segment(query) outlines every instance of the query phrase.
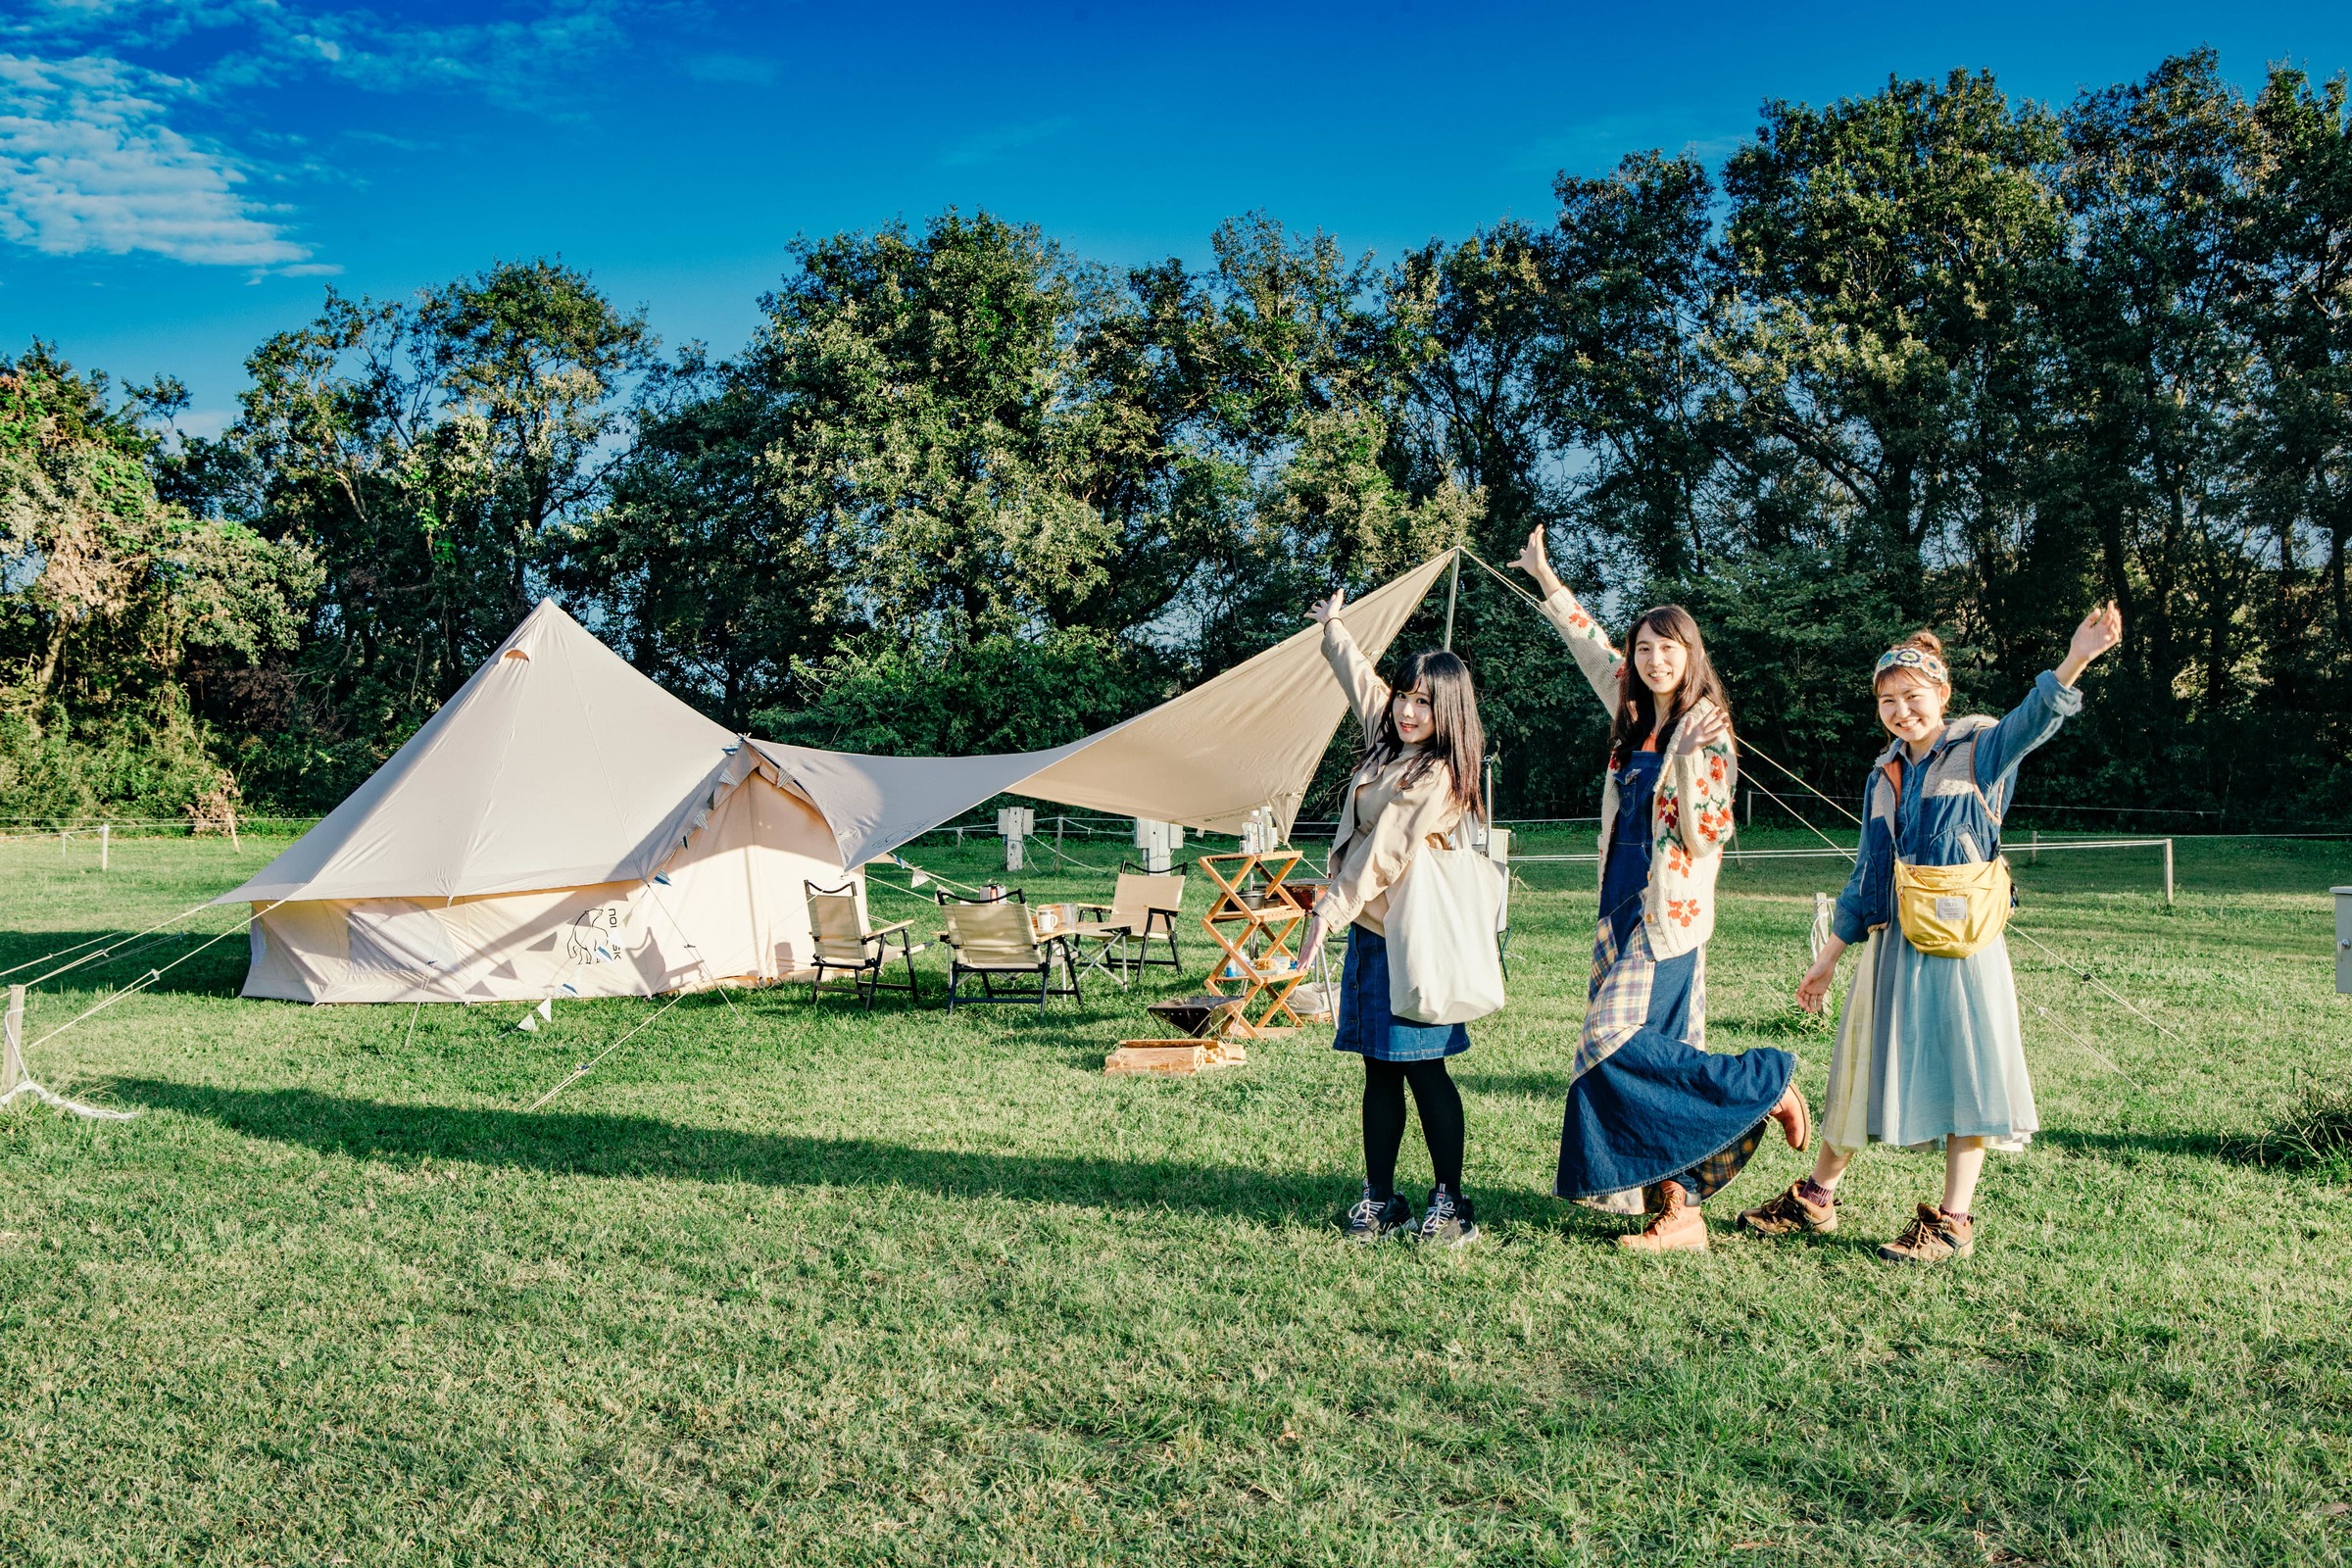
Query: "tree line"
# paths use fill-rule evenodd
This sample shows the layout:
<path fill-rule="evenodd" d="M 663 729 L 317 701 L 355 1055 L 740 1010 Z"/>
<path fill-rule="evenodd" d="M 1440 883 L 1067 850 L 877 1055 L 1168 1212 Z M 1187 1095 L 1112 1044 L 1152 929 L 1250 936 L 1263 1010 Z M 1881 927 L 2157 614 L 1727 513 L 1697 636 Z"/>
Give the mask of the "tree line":
<path fill-rule="evenodd" d="M 2058 108 L 2009 99 L 1989 74 L 1958 73 L 1819 107 L 1775 101 L 1722 164 L 1642 151 L 1603 177 L 1559 176 L 1549 225 L 1509 220 L 1382 262 L 1256 214 L 1221 225 L 1208 264 L 1106 269 L 984 212 L 801 241 L 739 350 L 675 349 L 561 260 L 509 262 L 399 301 L 344 297 L 254 351 L 237 418 L 216 438 L 176 436 L 185 391 L 77 371 L 37 340 L 0 373 L 0 812 L 177 814 L 206 800 L 314 810 L 338 800 L 442 703 L 541 594 L 552 593 L 654 679 L 731 726 L 846 750 L 946 753 L 1048 747 L 1127 715 L 1286 636 L 1331 582 L 1363 588 L 1456 542 L 1500 565 L 1541 526 L 1571 580 L 1619 623 L 1643 603 L 1680 601 L 1697 614 L 1750 739 L 1832 792 L 1849 792 L 1876 743 L 1866 670 L 1889 636 L 1923 623 L 1945 633 L 1963 700 L 1998 710 L 2053 660 L 2090 603 L 2120 600 L 2129 639 L 2032 792 L 2079 813 L 2165 809 L 2236 826 L 2343 822 L 2352 662 L 2343 555 L 2352 520 L 2352 121 L 2343 84 L 2278 68 L 2249 97 L 2202 51 Z M 1481 679 L 1505 815 L 1587 812 L 1604 725 L 1550 633 L 1480 570 L 1460 584 L 1455 642 Z M 1405 641 L 1440 636 L 1435 603 Z"/>

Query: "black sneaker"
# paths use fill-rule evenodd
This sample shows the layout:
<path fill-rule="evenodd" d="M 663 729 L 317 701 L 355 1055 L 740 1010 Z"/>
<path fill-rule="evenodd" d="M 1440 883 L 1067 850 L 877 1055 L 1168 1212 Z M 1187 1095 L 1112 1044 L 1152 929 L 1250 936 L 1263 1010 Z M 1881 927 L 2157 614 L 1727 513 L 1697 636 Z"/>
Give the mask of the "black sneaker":
<path fill-rule="evenodd" d="M 1436 1187 L 1431 1192 L 1416 1237 L 1421 1244 L 1449 1249 L 1461 1247 L 1478 1239 L 1479 1232 L 1475 1223 L 1473 1202 L 1466 1198 Z"/>
<path fill-rule="evenodd" d="M 1360 1200 L 1348 1213 L 1345 1234 L 1347 1240 L 1357 1245 L 1372 1245 L 1410 1231 L 1413 1222 L 1409 1204 L 1399 1196 L 1393 1196 L 1384 1203 L 1374 1198 L 1370 1185 L 1365 1183 Z"/>

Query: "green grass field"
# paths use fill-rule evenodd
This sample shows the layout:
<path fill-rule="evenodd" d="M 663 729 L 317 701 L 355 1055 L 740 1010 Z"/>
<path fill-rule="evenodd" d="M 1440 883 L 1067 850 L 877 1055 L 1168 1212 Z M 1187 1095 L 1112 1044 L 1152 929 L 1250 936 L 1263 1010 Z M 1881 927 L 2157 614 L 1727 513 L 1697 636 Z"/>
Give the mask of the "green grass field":
<path fill-rule="evenodd" d="M 2352 1000 L 2332 995 L 2328 886 L 2352 881 L 2352 845 L 2182 843 L 2179 906 L 2162 906 L 2152 852 L 2088 852 L 2020 865 L 2020 921 L 2164 1020 L 2176 1043 L 2016 940 L 2043 1133 L 2029 1154 L 1991 1158 L 1976 1258 L 1941 1271 L 1891 1271 L 1870 1252 L 1940 1180 L 1936 1157 L 1873 1150 L 1847 1179 L 1846 1228 L 1820 1243 L 1762 1244 L 1727 1226 L 1801 1167 L 1777 1140 L 1711 1208 L 1715 1249 L 1704 1257 L 1623 1258 L 1607 1243 L 1624 1225 L 1547 1197 L 1591 933 L 1590 866 L 1531 865 L 1515 907 L 1514 1001 L 1460 1061 L 1484 1243 L 1456 1254 L 1345 1248 L 1336 1225 L 1357 1183 L 1356 1068 L 1319 1030 L 1259 1047 L 1247 1068 L 1177 1081 L 1103 1077 L 1102 1056 L 1176 980 L 1032 1010 L 809 1004 L 806 989 L 686 1000 L 541 1114 L 522 1107 L 659 1003 L 568 1004 L 537 1037 L 514 1032 L 514 1007 L 351 1008 L 236 1001 L 244 942 L 226 940 L 34 1054 L 45 1083 L 145 1114 L 97 1124 L 19 1103 L 0 1122 L 0 1563 L 2279 1563 L 2352 1560 L 2352 1195 L 2329 1174 L 2231 1157 L 2314 1078 L 2342 1081 L 2352 1049 Z M 0 964 L 159 917 L 237 881 L 278 844 L 118 842 L 109 874 L 82 842 L 0 845 Z M 1818 1103 L 1830 1041 L 1787 1005 L 1829 861 L 1750 861 L 1732 869 L 1710 969 L 1712 1046 L 1792 1048 Z M 33 993 L 33 1039 L 189 942 Z M 1108 879 L 1030 872 L 1033 897 L 1094 895 Z M 967 878 L 988 863 L 979 845 L 909 854 Z M 1403 1180 L 1428 1179 L 1412 1134 Z"/>

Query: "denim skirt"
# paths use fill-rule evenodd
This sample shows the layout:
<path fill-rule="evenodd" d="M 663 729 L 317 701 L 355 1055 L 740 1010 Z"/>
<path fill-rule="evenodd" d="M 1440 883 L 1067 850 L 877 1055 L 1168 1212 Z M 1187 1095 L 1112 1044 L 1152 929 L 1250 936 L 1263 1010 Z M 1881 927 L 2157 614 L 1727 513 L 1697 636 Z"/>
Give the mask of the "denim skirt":
<path fill-rule="evenodd" d="M 1360 925 L 1351 926 L 1342 973 L 1334 1049 L 1383 1061 L 1415 1062 L 1448 1057 L 1468 1051 L 1470 1042 L 1464 1024 L 1431 1025 L 1396 1018 L 1390 1009 L 1390 972 L 1385 937 Z"/>
<path fill-rule="evenodd" d="M 1789 1053 L 1760 1046 L 1739 1054 L 1712 1054 L 1688 1044 L 1697 955 L 1687 954 L 1656 963 L 1645 1026 L 1570 1085 L 1554 1192 L 1557 1197 L 1585 1200 L 1649 1187 L 1673 1177 L 1700 1202 L 1738 1174 L 1758 1146 L 1764 1121 L 1786 1092 L 1796 1064 Z"/>

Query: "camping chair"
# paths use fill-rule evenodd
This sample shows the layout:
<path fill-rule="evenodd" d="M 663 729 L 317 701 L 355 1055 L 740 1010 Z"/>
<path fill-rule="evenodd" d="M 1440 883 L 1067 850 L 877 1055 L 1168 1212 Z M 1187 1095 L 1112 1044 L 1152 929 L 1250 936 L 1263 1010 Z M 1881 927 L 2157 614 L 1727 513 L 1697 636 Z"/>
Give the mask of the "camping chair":
<path fill-rule="evenodd" d="M 853 884 L 823 890 L 812 882 L 804 882 L 814 945 L 815 977 L 811 986 L 811 1003 L 817 1001 L 826 970 L 837 969 L 853 974 L 858 995 L 869 1012 L 878 990 L 903 992 L 919 1001 L 912 956 L 928 944 L 911 944 L 908 933 L 913 921 L 902 921 L 870 931 L 864 929 Z M 907 978 L 904 985 L 880 981 L 882 967 L 893 958 L 904 959 Z M 896 952 L 890 945 L 896 937 Z"/>
<path fill-rule="evenodd" d="M 1126 869 L 1119 874 L 1110 904 L 1079 904 L 1080 914 L 1095 913 L 1089 929 L 1121 929 L 1134 945 L 1132 953 L 1123 947 L 1116 962 L 1130 971 L 1149 965 L 1182 967 L 1173 921 L 1182 907 L 1188 880 L 1184 873 L 1152 874 Z M 1166 943 L 1167 956 L 1152 957 L 1150 942 L 1155 936 Z"/>
<path fill-rule="evenodd" d="M 1050 996 L 1066 996 L 1082 1001 L 1079 981 L 1066 940 L 1057 935 L 1041 938 L 1032 923 L 1030 911 L 1016 891 L 1000 899 L 973 903 L 941 897 L 948 929 L 942 934 L 951 954 L 951 980 L 947 1009 L 952 1016 L 963 974 L 978 974 L 983 992 L 966 1002 L 1036 1002 L 1041 1011 Z M 993 989 L 996 977 L 1034 976 L 1037 988 L 999 994 Z M 1052 986 L 1051 973 L 1057 958 L 1062 965 L 1067 983 L 1062 989 Z"/>

